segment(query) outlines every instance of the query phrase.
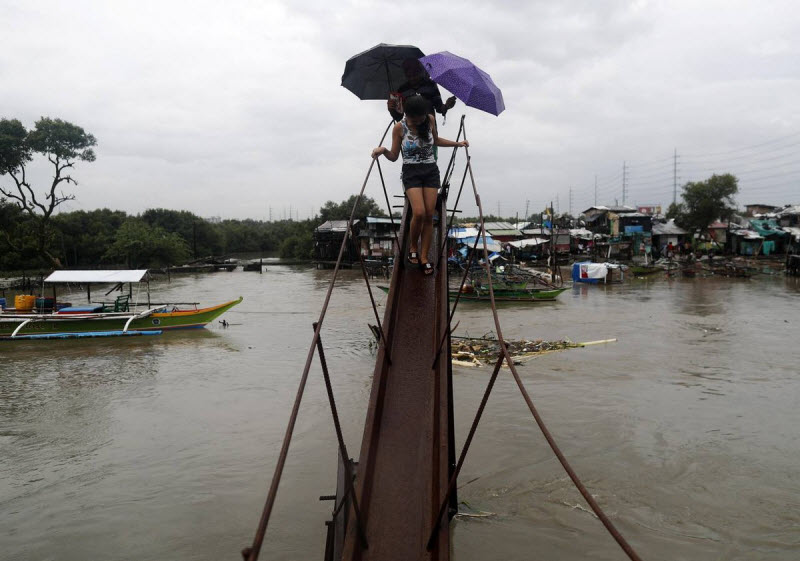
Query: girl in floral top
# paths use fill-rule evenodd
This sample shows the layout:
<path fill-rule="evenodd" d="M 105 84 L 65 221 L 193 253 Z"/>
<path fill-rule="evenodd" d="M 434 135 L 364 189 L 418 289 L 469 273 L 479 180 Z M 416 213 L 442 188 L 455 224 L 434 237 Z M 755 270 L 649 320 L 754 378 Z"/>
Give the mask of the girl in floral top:
<path fill-rule="evenodd" d="M 401 176 L 404 189 L 413 213 L 410 225 L 408 261 L 413 264 L 419 264 L 425 275 L 430 275 L 435 271 L 428 259 L 433 235 L 433 219 L 440 181 L 439 171 L 434 155 L 433 147 L 465 147 L 469 145 L 467 141 L 456 142 L 439 137 L 437 133 L 434 119 L 430 113 L 430 103 L 424 98 L 418 95 L 407 98 L 404 102 L 404 118 L 393 126 L 391 150 L 382 146 L 373 149 L 371 157 L 376 158 L 383 154 L 389 161 L 396 161 L 402 152 L 403 162 Z"/>

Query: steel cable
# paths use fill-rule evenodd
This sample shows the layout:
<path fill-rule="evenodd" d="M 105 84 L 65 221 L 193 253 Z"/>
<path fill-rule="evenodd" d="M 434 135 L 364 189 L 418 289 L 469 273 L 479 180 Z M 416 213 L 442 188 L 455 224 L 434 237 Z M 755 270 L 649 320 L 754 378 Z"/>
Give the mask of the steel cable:
<path fill-rule="evenodd" d="M 251 546 L 243 549 L 241 553 L 244 559 L 248 561 L 257 561 L 267 529 L 289 448 L 308 376 L 319 338 L 322 325 L 343 258 L 344 253 L 352 228 L 356 210 L 365 190 L 368 180 L 377 159 L 373 158 L 367 172 L 359 193 L 354 203 L 340 249 L 339 253 L 314 332 L 301 378 L 284 437 L 279 456 L 259 523 Z M 394 121 L 392 120 L 384 132 L 379 144 L 382 144 Z"/>
<path fill-rule="evenodd" d="M 641 559 L 624 538 L 586 488 L 561 451 L 537 410 L 516 369 L 503 337 L 495 300 L 487 243 L 484 234 L 483 239 L 484 262 L 488 283 L 491 307 L 499 346 L 502 354 L 521 392 L 526 403 L 543 435 L 561 464 L 581 494 L 612 536 L 632 561 L 641 561 Z M 467 166 L 479 215 L 481 227 L 480 232 L 484 231 L 483 209 L 474 178 L 469 151 L 469 147 L 465 148 L 467 157 Z M 475 425 L 479 419 L 491 388 L 492 381 L 489 386 L 476 416 Z M 458 468 L 454 473 L 443 503 L 446 506 L 454 481 L 458 474 Z M 440 514 L 435 523 L 433 534 L 441 523 L 441 517 L 444 512 L 444 508 L 440 508 Z M 464 139 L 467 140 L 466 131 L 464 127 Z M 459 468 L 463 461 L 459 461 Z"/>

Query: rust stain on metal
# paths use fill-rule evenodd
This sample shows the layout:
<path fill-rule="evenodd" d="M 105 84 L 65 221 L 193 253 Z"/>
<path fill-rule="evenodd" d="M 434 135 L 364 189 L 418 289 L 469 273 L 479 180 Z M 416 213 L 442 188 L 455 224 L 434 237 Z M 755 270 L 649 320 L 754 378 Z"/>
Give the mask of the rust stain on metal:
<path fill-rule="evenodd" d="M 451 402 L 448 373 L 447 346 L 438 348 L 442 335 L 447 332 L 448 314 L 447 267 L 437 268 L 433 279 L 425 277 L 417 268 L 404 265 L 406 218 L 402 227 L 401 252 L 397 255 L 383 323 L 385 339 L 393 361 L 389 363 L 386 347 L 382 344 L 377 357 L 356 478 L 358 500 L 366 527 L 367 549 L 361 546 L 352 509 L 341 559 L 351 561 L 407 561 L 428 560 L 447 561 L 450 557 L 449 524 L 443 523 L 431 550 L 425 546 L 447 488 L 453 452 L 450 448 L 449 427 Z M 446 220 L 440 220 L 435 233 L 436 242 L 430 256 L 434 260 L 445 237 Z M 431 367 L 437 349 L 444 356 Z M 439 214 L 444 217 L 444 205 L 439 202 Z M 410 209 L 406 208 L 405 217 L 411 216 Z"/>

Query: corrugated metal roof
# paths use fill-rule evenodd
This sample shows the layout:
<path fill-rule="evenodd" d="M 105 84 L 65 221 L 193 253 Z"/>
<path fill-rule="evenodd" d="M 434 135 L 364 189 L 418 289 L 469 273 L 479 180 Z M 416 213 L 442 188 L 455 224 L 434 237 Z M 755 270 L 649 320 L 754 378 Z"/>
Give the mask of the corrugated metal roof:
<path fill-rule="evenodd" d="M 591 239 L 594 233 L 587 229 L 583 228 L 579 228 L 577 229 L 570 229 L 570 236 L 580 238 Z"/>
<path fill-rule="evenodd" d="M 626 205 L 624 206 L 607 206 L 599 205 L 590 207 L 582 212 L 581 214 L 585 214 L 593 210 L 606 211 L 610 211 L 618 213 L 624 213 L 637 212 L 637 209 Z"/>
<path fill-rule="evenodd" d="M 782 227 L 782 229 L 796 239 L 800 240 L 800 227 Z"/>
<path fill-rule="evenodd" d="M 470 237 L 475 238 L 479 233 L 476 228 L 468 227 L 464 228 L 458 227 L 454 227 L 449 230 L 448 235 L 449 238 L 455 238 L 457 239 Z"/>
<path fill-rule="evenodd" d="M 522 248 L 532 246 L 536 246 L 544 244 L 549 242 L 549 239 L 545 238 L 527 238 L 519 240 L 508 242 L 511 246 L 518 248 Z"/>
<path fill-rule="evenodd" d="M 319 225 L 316 229 L 318 231 L 346 232 L 348 221 L 346 220 L 335 220 L 333 221 L 327 221 Z M 360 221 L 356 220 L 353 223 L 354 227 Z"/>
<path fill-rule="evenodd" d="M 743 237 L 747 240 L 752 240 L 763 239 L 763 237 L 757 232 L 753 230 L 744 229 L 740 229 L 731 233 L 735 235 Z"/>
<path fill-rule="evenodd" d="M 487 231 L 494 230 L 516 230 L 513 225 L 509 222 L 485 222 L 484 226 Z"/>

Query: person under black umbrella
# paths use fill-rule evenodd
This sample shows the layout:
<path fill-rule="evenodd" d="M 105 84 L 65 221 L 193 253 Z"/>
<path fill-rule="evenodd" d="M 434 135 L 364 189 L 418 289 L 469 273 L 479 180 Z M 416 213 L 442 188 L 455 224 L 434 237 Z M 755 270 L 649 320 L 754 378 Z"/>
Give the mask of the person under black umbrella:
<path fill-rule="evenodd" d="M 440 175 L 433 151 L 435 146 L 448 147 L 469 147 L 468 141 L 455 142 L 438 136 L 429 102 L 421 95 L 414 95 L 405 100 L 404 107 L 405 117 L 393 126 L 391 149 L 381 146 L 372 149 L 372 157 L 377 158 L 383 154 L 389 161 L 396 161 L 402 152 L 403 163 L 401 176 L 404 189 L 413 213 L 409 229 L 408 262 L 414 265 L 419 265 L 425 275 L 433 275 L 434 269 L 428 258 L 433 236 L 433 220 L 440 182 Z"/>
<path fill-rule="evenodd" d="M 403 100 L 414 95 L 420 95 L 430 102 L 432 115 L 434 110 L 445 117 L 447 111 L 455 105 L 456 97 L 452 96 L 445 102 L 443 102 L 438 86 L 431 80 L 420 61 L 414 57 L 403 60 L 402 67 L 407 81 L 399 86 L 398 90 Z M 403 117 L 402 106 L 398 107 L 397 100 L 391 97 L 387 102 L 387 107 L 390 114 L 395 121 L 400 121 Z"/>

